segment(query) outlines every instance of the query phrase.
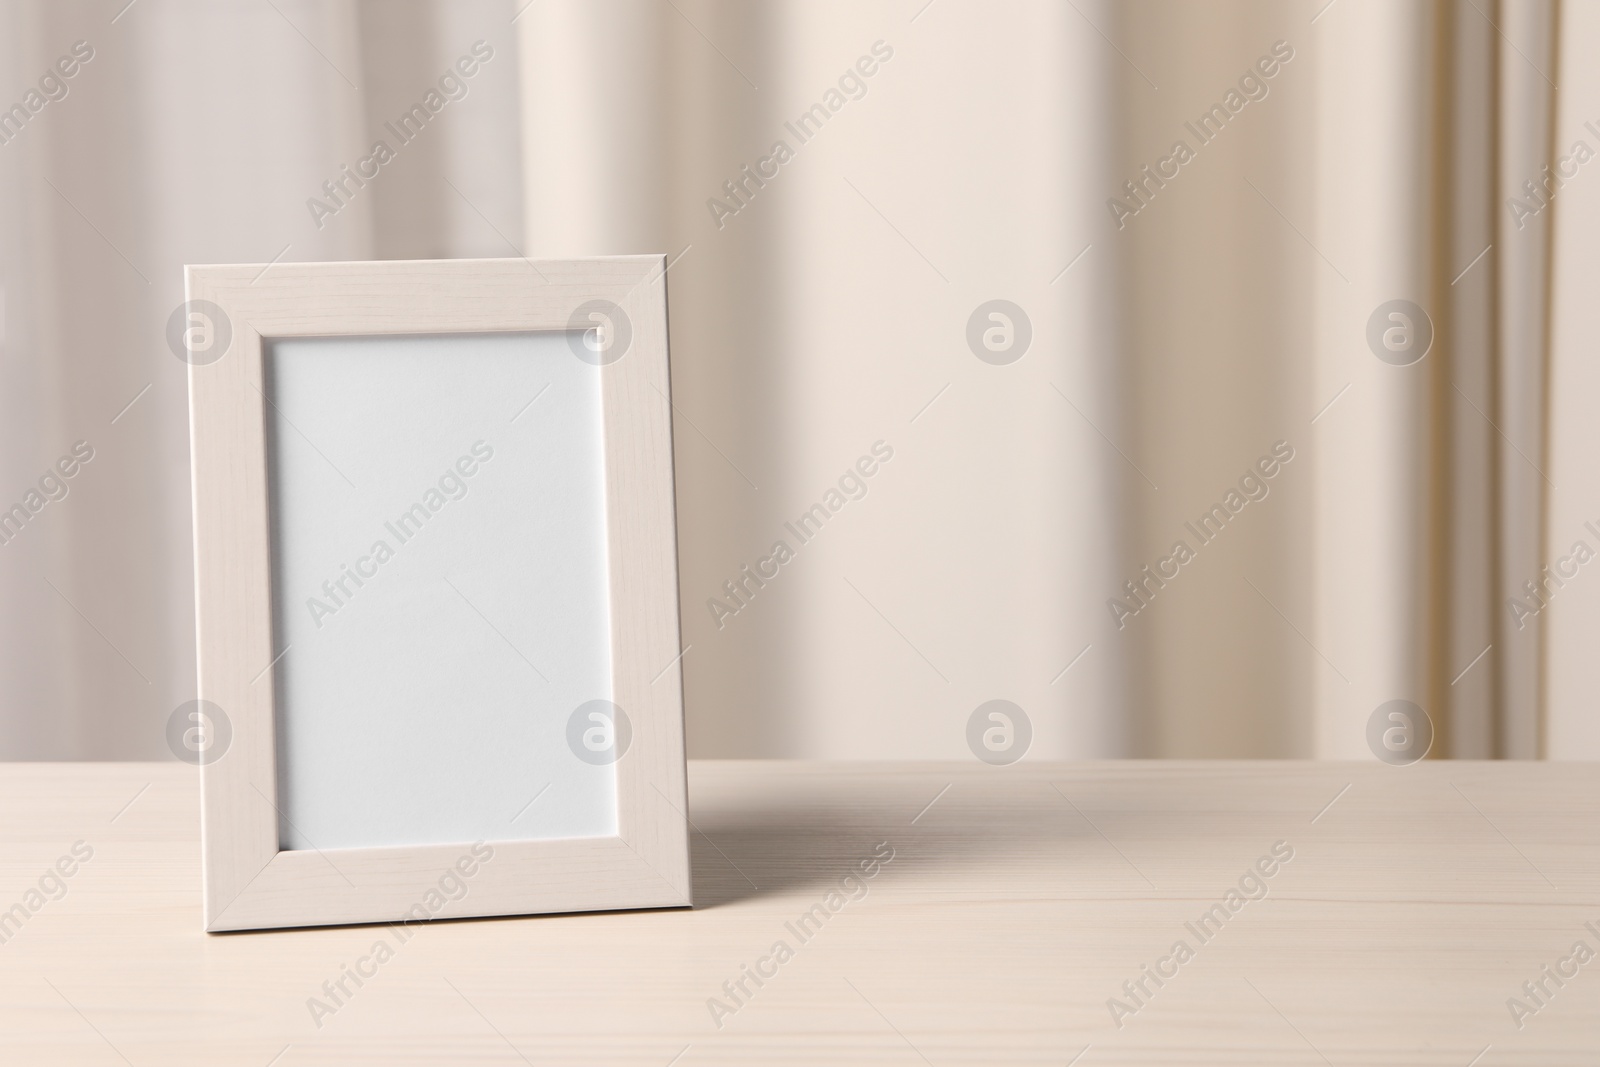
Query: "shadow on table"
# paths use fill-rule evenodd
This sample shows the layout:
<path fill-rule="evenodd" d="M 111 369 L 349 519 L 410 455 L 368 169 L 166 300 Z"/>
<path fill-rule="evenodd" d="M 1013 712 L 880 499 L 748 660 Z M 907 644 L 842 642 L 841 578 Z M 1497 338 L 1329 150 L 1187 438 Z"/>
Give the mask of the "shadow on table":
<path fill-rule="evenodd" d="M 816 798 L 803 803 L 759 804 L 692 812 L 691 853 L 695 907 L 702 910 L 765 896 L 837 888 L 843 878 L 878 858 L 882 870 L 917 870 L 919 878 L 937 883 L 940 875 L 990 866 L 1015 872 L 1037 859 L 1041 872 L 1058 868 L 1062 855 L 1090 839 L 1100 844 L 1098 832 L 1046 783 L 1037 782 L 1006 796 L 986 795 L 981 806 L 962 804 L 967 798 L 946 795 L 921 812 L 898 802 L 902 797 Z"/>

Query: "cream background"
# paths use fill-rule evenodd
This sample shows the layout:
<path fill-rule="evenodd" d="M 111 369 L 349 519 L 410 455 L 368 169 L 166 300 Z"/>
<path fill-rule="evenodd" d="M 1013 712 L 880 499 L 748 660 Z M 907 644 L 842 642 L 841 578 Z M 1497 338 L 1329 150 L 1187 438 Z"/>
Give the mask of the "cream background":
<path fill-rule="evenodd" d="M 1102 2 L 575 0 L 217 5 L 141 0 L 111 24 L 120 4 L 15 4 L 0 11 L 0 100 L 10 100 L 77 37 L 93 40 L 98 57 L 0 158 L 0 247 L 6 321 L 0 359 L 0 501 L 10 501 L 76 438 L 94 441 L 97 460 L 0 558 L 0 757 L 159 758 L 166 714 L 194 695 L 183 372 L 161 336 L 188 262 L 369 257 L 664 252 L 669 256 L 689 743 L 692 756 L 966 757 L 965 719 L 983 700 L 1015 700 L 1034 721 L 1033 756 L 1367 756 L 1366 717 L 1392 697 L 1420 702 L 1437 724 L 1436 756 L 1586 756 L 1600 751 L 1585 699 L 1599 594 L 1579 579 L 1526 629 L 1516 630 L 1505 601 L 1596 514 L 1586 321 L 1595 198 L 1589 167 L 1525 230 L 1514 227 L 1504 200 L 1600 111 L 1585 61 L 1600 31 L 1587 7 L 1539 2 Z M 349 208 L 317 232 L 303 201 L 478 37 L 498 50 L 471 88 Z M 1271 489 L 1120 632 L 1104 603 L 1281 438 L 1297 452 Z M 1120 233 L 1104 205 L 1279 38 L 1297 54 L 1255 101 Z M 895 457 L 750 606 L 717 630 L 704 603 L 881 438 Z M 880 38 L 895 57 L 720 230 L 704 204 Z M 1429 308 L 1435 347 L 1411 368 L 1380 364 L 1363 341 L 1367 315 L 1396 296 Z M 1035 331 L 1030 352 L 1004 368 L 974 359 L 963 336 L 973 308 L 997 296 L 1022 305 Z"/>

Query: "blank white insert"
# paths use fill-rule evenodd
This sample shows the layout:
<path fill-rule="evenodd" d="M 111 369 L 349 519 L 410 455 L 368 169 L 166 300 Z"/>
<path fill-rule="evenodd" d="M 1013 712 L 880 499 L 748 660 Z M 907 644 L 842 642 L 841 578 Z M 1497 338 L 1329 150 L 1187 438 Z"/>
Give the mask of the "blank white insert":
<path fill-rule="evenodd" d="M 585 700 L 612 698 L 600 370 L 575 358 L 563 333 L 276 340 L 264 352 L 274 628 L 280 841 L 284 849 L 323 849 L 606 836 L 617 832 L 615 768 L 580 761 L 567 747 L 567 718 Z"/>

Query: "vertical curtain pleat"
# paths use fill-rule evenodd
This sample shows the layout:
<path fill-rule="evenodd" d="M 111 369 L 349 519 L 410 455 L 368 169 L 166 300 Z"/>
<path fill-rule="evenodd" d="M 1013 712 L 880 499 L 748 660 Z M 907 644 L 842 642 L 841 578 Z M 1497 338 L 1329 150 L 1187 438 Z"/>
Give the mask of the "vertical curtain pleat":
<path fill-rule="evenodd" d="M 1526 583 L 1543 583 L 1546 504 L 1553 485 L 1548 473 L 1546 408 L 1551 225 L 1558 212 L 1542 210 L 1530 217 L 1511 210 L 1512 199 L 1537 205 L 1550 164 L 1558 79 L 1555 52 L 1558 8 L 1554 0 L 1502 0 L 1497 7 L 1499 76 L 1497 238 L 1493 261 L 1497 274 L 1497 393 L 1493 416 L 1497 427 L 1498 527 L 1499 712 L 1494 754 L 1506 758 L 1542 757 L 1544 642 L 1548 618 L 1542 610 L 1528 617 L 1510 609 L 1510 600 L 1536 605 L 1547 589 L 1530 601 Z M 1530 202 L 1527 184 L 1531 182 L 1540 191 Z"/>

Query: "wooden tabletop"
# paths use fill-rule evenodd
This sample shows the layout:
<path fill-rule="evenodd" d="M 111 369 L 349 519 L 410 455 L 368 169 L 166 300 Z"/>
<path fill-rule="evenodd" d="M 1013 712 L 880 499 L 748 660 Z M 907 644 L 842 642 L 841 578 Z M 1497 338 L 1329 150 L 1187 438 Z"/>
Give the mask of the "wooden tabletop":
<path fill-rule="evenodd" d="M 696 909 L 213 935 L 201 933 L 197 774 L 181 764 L 11 764 L 0 772 L 0 957 L 0 1063 L 93 1065 L 624 1064 L 645 1067 L 772 1064 L 1381 1065 L 1591 1067 L 1600 1055 L 1600 918 L 1600 777 L 1592 765 L 1429 762 L 1413 766 L 1280 763 L 838 764 L 704 761 L 690 764 Z"/>

